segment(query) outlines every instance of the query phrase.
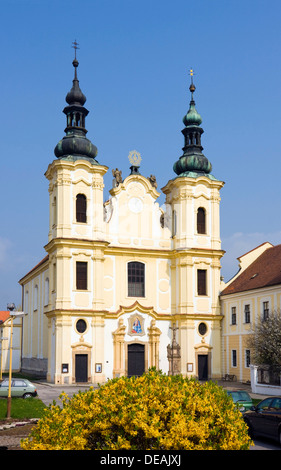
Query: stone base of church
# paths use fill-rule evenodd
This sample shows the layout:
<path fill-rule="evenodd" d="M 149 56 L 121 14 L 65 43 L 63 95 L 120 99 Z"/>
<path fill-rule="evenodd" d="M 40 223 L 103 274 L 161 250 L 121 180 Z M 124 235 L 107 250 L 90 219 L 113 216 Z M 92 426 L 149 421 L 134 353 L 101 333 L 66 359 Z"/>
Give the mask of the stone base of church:
<path fill-rule="evenodd" d="M 21 369 L 21 373 L 42 378 L 47 378 L 47 371 L 48 361 L 47 359 L 29 358 L 22 358 Z"/>

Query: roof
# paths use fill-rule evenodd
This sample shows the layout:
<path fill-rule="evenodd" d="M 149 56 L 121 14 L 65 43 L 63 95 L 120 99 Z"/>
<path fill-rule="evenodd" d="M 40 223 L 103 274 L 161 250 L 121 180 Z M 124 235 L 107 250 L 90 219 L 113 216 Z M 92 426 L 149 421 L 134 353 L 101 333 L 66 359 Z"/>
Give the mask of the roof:
<path fill-rule="evenodd" d="M 0 311 L 0 323 L 4 322 L 9 318 L 10 314 L 10 312 L 8 311 Z"/>
<path fill-rule="evenodd" d="M 267 249 L 254 261 L 233 280 L 221 293 L 221 296 L 235 293 L 242 292 L 254 289 L 262 288 L 281 284 L 281 244 L 279 245 L 273 246 Z"/>
<path fill-rule="evenodd" d="M 47 261 L 49 260 L 49 255 L 47 255 L 35 266 L 26 274 L 19 280 L 19 283 L 21 283 L 21 282 L 24 278 L 30 274 L 42 265 Z"/>

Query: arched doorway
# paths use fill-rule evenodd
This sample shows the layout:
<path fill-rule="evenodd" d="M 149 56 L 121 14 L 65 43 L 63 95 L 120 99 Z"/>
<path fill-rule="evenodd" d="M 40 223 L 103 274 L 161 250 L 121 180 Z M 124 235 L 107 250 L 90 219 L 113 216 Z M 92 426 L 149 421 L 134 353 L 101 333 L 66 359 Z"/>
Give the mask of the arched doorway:
<path fill-rule="evenodd" d="M 138 376 L 142 375 L 145 371 L 145 346 L 144 344 L 136 343 L 130 343 L 132 344 L 128 344 L 128 374 L 127 372 L 128 377 L 134 376 Z"/>

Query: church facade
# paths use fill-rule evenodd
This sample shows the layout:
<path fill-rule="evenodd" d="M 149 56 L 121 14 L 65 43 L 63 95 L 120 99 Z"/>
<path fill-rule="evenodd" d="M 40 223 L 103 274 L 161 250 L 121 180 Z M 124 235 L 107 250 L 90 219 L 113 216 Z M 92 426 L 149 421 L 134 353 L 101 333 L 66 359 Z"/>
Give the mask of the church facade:
<path fill-rule="evenodd" d="M 220 191 L 224 184 L 213 176 L 211 164 L 202 152 L 202 120 L 195 107 L 193 78 L 190 87 L 191 97 L 189 109 L 183 119 L 184 146 L 182 155 L 176 163 L 165 161 L 171 168 L 171 178 L 161 190 L 166 199 L 164 212 L 157 201 L 160 195 L 155 176 L 146 177 L 141 174 L 140 155 L 136 150 L 129 153 L 130 171 L 125 178 L 118 169 L 109 169 L 103 162 L 97 160 L 97 148 L 86 136 L 85 122 L 88 111 L 84 106 L 86 99 L 80 88 L 77 72 L 78 62 L 75 56 L 73 85 L 66 97 L 67 106 L 63 110 L 66 116 L 65 135 L 55 148 L 55 158 L 49 165 L 45 174 L 49 182 L 49 230 L 45 258 L 20 280 L 23 292 L 23 309 L 26 314 L 23 321 L 22 371 L 45 375 L 51 383 L 102 383 L 113 377 L 139 375 L 153 366 L 168 374 L 181 373 L 185 376 L 195 376 L 201 379 L 221 377 L 221 316 L 219 299 L 220 287 L 220 260 L 223 255 L 220 237 Z M 113 183 L 108 196 L 104 194 L 104 175 L 108 170 L 113 173 Z"/>

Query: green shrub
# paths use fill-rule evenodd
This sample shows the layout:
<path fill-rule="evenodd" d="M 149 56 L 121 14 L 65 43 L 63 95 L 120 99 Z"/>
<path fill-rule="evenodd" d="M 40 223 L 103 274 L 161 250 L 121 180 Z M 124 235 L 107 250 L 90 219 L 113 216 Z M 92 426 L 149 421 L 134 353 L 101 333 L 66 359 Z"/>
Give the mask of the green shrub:
<path fill-rule="evenodd" d="M 55 404 L 51 406 L 33 429 L 29 438 L 22 442 L 22 448 L 28 450 L 72 450 L 119 450 L 123 449 L 138 450 L 210 450 L 214 449 L 233 450 L 244 450 L 249 448 L 251 442 L 242 416 L 224 390 L 213 382 L 200 383 L 194 379 L 189 379 L 178 376 L 171 377 L 151 369 L 147 374 L 137 378 L 125 378 L 114 379 L 97 389 L 78 393 L 70 399 L 63 394 L 61 407 Z"/>

